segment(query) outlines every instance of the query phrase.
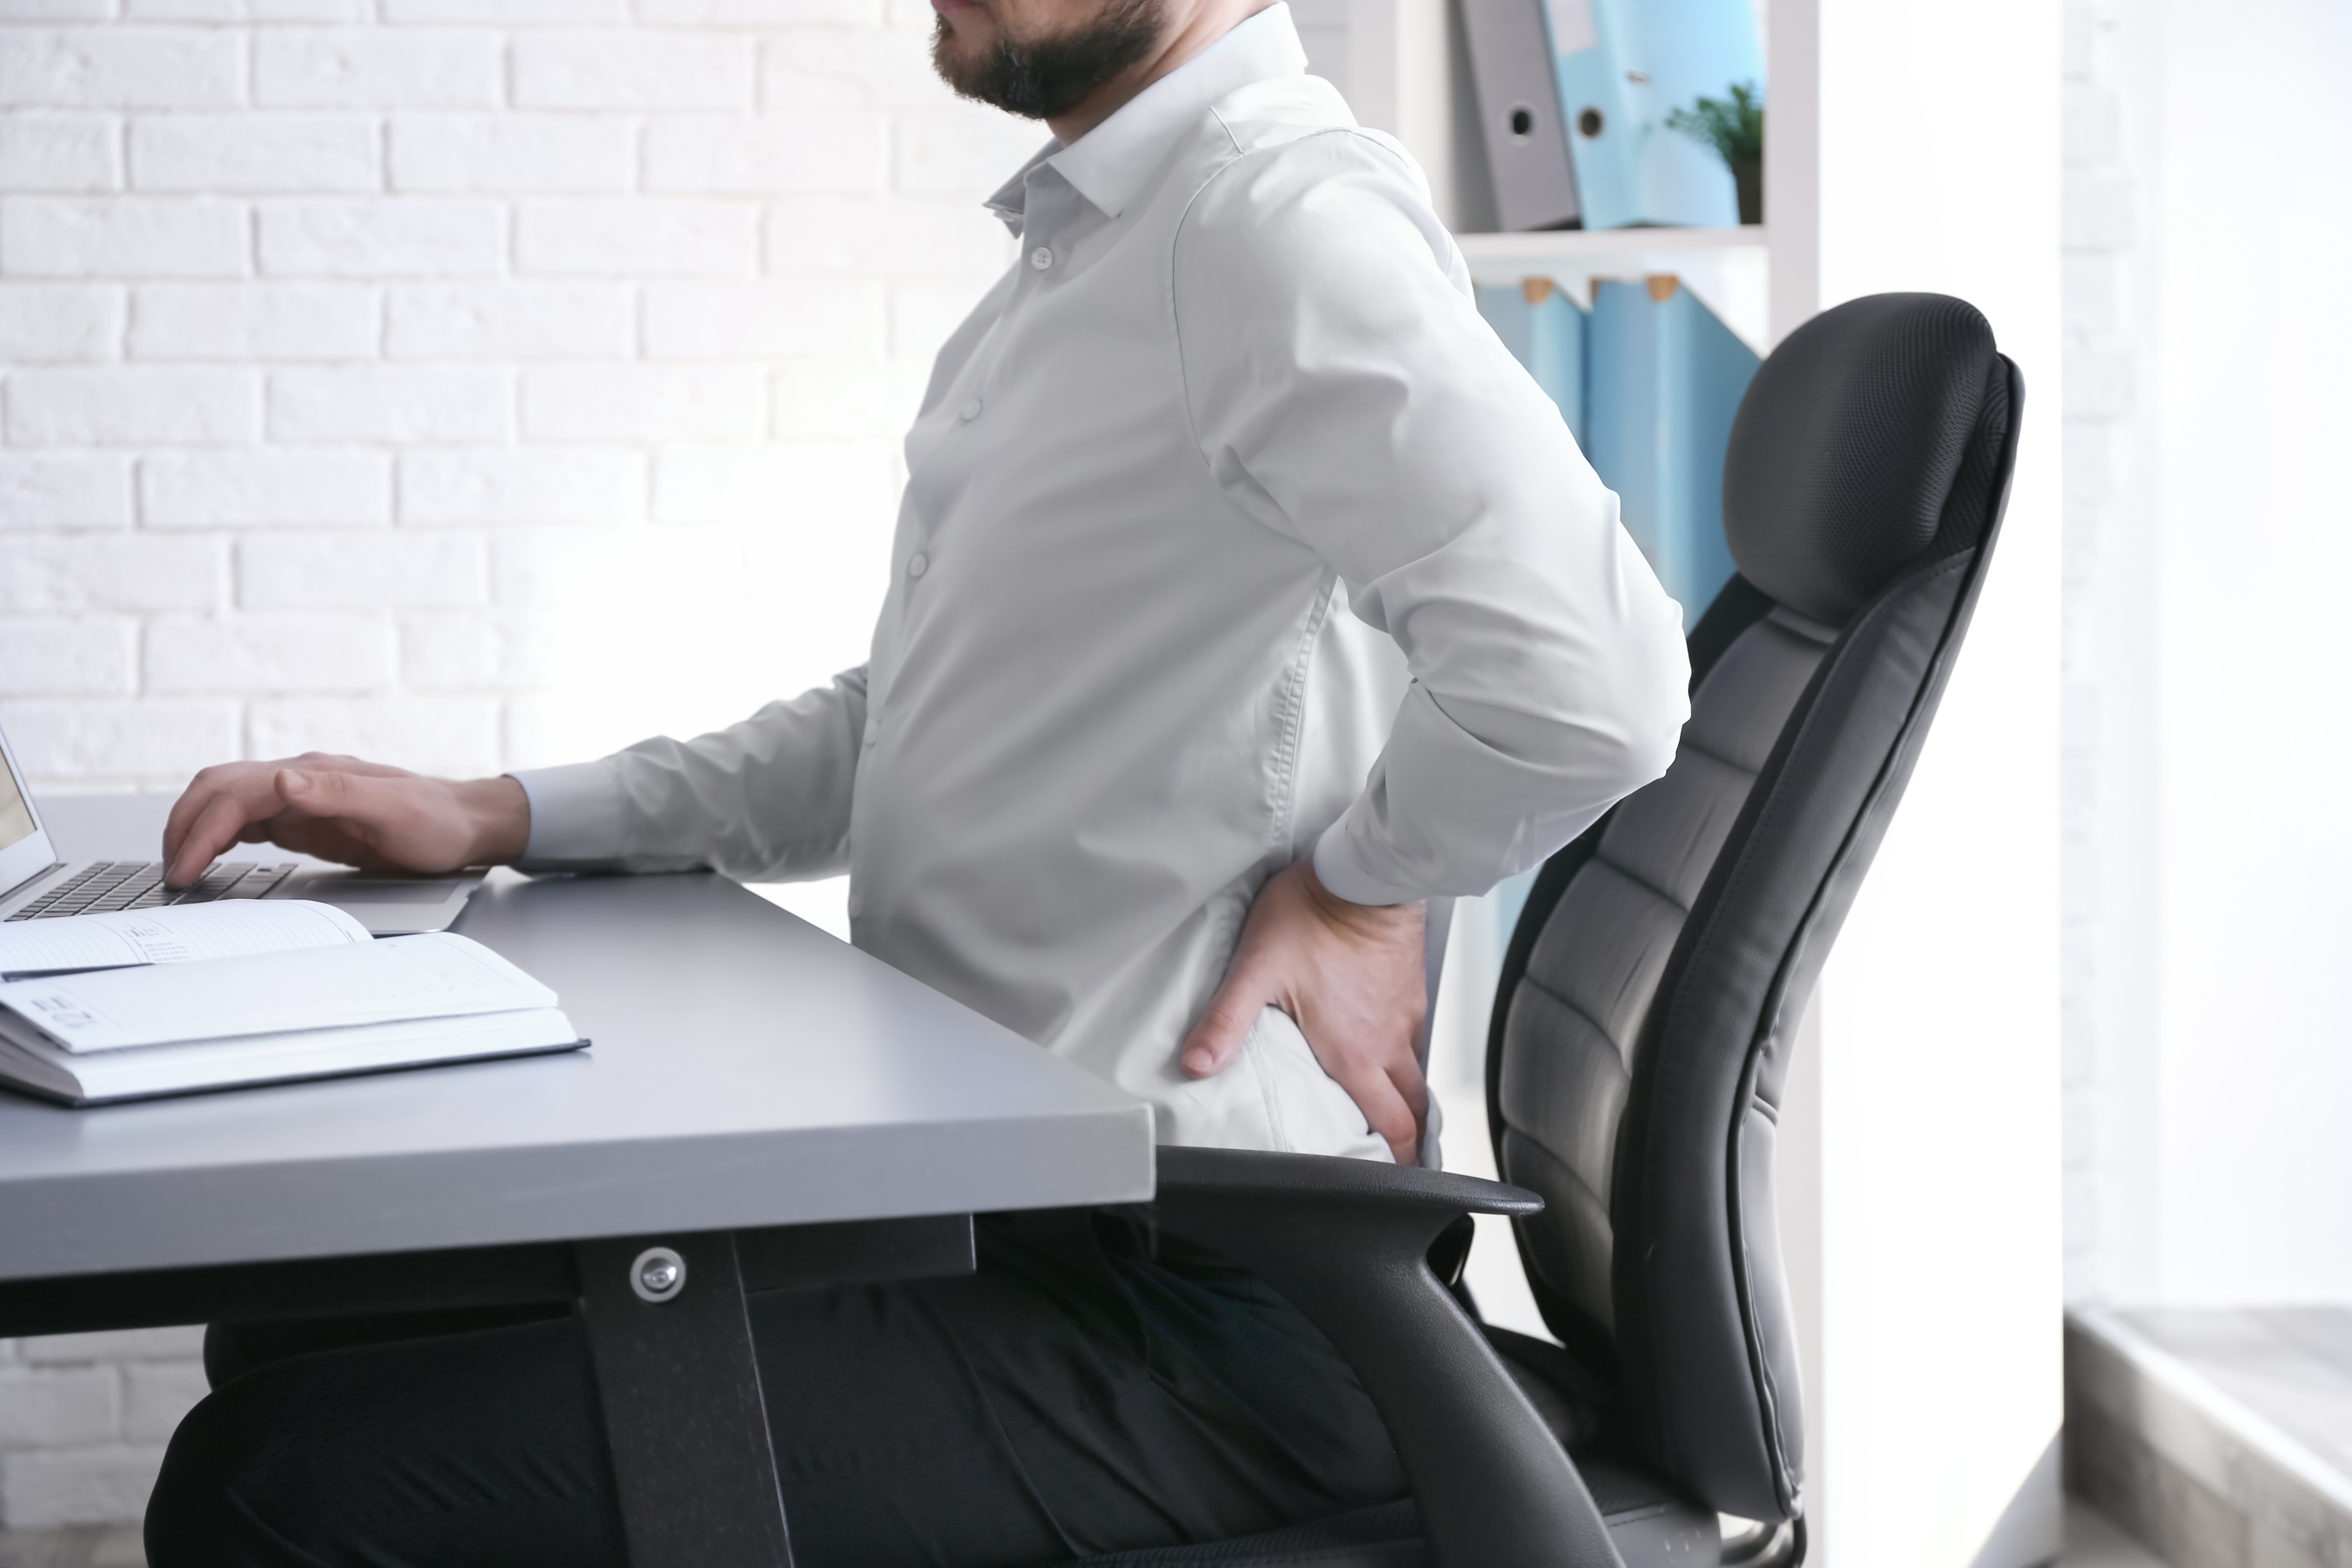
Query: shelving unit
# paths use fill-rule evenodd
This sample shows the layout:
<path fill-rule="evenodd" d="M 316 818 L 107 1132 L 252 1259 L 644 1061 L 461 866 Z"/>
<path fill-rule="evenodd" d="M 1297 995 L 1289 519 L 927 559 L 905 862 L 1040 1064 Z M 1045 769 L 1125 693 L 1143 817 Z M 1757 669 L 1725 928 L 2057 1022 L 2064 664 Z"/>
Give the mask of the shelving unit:
<path fill-rule="evenodd" d="M 1533 278 L 1548 279 L 1583 307 L 1590 309 L 1594 280 L 1665 275 L 1678 278 L 1759 357 L 1769 351 L 1769 241 L 1762 225 L 1732 228 L 1688 229 L 1655 228 L 1456 234 L 1456 238 L 1476 282 L 1505 283 Z"/>
<path fill-rule="evenodd" d="M 1520 232 L 1475 232 L 1456 234 L 1456 239 L 1475 268 L 1484 265 L 1565 269 L 1616 268 L 1631 259 L 1651 256 L 1736 251 L 1763 254 L 1768 247 L 1766 228 L 1758 225 L 1728 228 L 1632 228 L 1611 230 L 1570 229 Z"/>
<path fill-rule="evenodd" d="M 1477 281 L 1494 283 L 1547 277 L 1581 304 L 1589 304 L 1593 279 L 1675 275 L 1759 355 L 1813 310 L 1811 258 L 1795 230 L 1763 225 L 1727 228 L 1493 232 L 1493 211 L 1464 37 L 1449 0 L 1348 0 L 1348 97 L 1360 120 L 1396 135 L 1423 164 L 1439 216 L 1453 229 Z M 1787 169 L 1786 144 L 1806 138 L 1786 134 L 1767 142 L 1767 213 L 1778 200 L 1806 209 L 1808 195 Z M 1789 69 L 1777 58 L 1772 65 L 1776 128 L 1802 132 L 1783 106 L 1804 92 L 1801 81 L 1791 93 Z M 1783 278 L 1776 296 L 1775 270 Z"/>

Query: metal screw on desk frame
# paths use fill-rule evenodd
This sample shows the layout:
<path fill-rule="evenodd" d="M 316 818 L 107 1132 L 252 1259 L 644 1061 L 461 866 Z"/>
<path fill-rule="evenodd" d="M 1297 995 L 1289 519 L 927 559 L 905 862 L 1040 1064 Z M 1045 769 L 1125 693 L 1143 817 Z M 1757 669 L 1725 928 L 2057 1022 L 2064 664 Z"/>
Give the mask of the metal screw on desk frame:
<path fill-rule="evenodd" d="M 659 1304 L 674 1300 L 682 1290 L 686 1279 L 686 1262 L 671 1248 L 657 1247 L 649 1248 L 639 1254 L 630 1267 L 630 1284 L 635 1293 L 647 1303 Z"/>

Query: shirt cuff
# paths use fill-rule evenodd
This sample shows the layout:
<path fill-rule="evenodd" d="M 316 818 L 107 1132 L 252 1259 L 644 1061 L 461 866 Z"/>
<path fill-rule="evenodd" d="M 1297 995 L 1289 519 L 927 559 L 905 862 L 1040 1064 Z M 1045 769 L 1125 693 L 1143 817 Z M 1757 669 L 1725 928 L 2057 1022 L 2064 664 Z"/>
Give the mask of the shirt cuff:
<path fill-rule="evenodd" d="M 1387 884 L 1363 868 L 1345 837 L 1349 818 L 1345 814 L 1327 828 L 1318 839 L 1312 857 L 1315 874 L 1327 891 L 1349 902 L 1374 907 L 1418 901 L 1424 894 Z"/>
<path fill-rule="evenodd" d="M 518 866 L 523 869 L 560 870 L 612 867 L 622 859 L 620 792 L 615 773 L 601 761 L 510 773 L 529 799 L 530 817 L 527 846 Z"/>

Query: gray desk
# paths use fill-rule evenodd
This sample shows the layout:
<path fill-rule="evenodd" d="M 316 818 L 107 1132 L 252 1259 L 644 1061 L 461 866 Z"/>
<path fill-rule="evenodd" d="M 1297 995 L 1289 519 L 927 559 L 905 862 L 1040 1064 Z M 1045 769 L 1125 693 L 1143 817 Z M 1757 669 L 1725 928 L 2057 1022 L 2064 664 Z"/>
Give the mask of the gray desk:
<path fill-rule="evenodd" d="M 593 1047 L 584 1053 L 73 1111 L 0 1093 L 0 1335 L 268 1315 L 551 1299 L 579 1300 L 592 1333 L 635 1564 L 789 1563 L 741 1304 L 742 1289 L 969 1268 L 972 1213 L 1147 1200 L 1154 1186 L 1148 1109 L 719 877 L 530 879 L 499 872 L 457 926 L 551 984 Z M 44 812 L 66 856 L 153 857 L 164 800 L 126 797 L 49 802 Z M 629 1289 L 629 1268 L 656 1243 L 686 1258 L 688 1286 L 674 1301 L 649 1305 Z"/>

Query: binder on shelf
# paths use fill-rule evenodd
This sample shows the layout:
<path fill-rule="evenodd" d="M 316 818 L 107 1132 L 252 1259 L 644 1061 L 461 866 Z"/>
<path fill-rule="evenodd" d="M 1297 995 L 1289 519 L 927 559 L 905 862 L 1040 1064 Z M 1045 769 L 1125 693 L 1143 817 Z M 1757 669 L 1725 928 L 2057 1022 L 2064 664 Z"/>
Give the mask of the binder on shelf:
<path fill-rule="evenodd" d="M 1731 226 L 1739 221 L 1733 174 L 1713 151 L 1665 126 L 1667 114 L 1703 97 L 1723 98 L 1734 83 L 1765 84 L 1764 65 L 1751 0 L 1544 0 L 1559 98 L 1584 227 L 1598 229 L 1649 225 Z"/>
<path fill-rule="evenodd" d="M 1595 282 L 1589 313 L 1543 280 L 1476 289 L 1476 305 L 1500 339 L 1554 402 L 1602 482 L 1619 496 L 1622 521 L 1691 627 L 1734 571 L 1722 526 L 1721 475 L 1732 419 L 1760 360 L 1689 290 L 1664 276 L 1644 279 Z"/>
<path fill-rule="evenodd" d="M 1547 0 L 1462 0 L 1462 12 L 1499 228 L 1507 231 L 1555 229 L 1578 226 L 1581 210 L 1543 7 Z"/>
<path fill-rule="evenodd" d="M 1733 417 L 1760 360 L 1689 291 L 1666 276 L 1643 280 L 1596 282 L 1587 339 L 1585 451 L 1601 478 L 1619 495 L 1622 520 L 1692 627 L 1735 569 L 1724 537 L 1721 490 L 1723 463 Z"/>

